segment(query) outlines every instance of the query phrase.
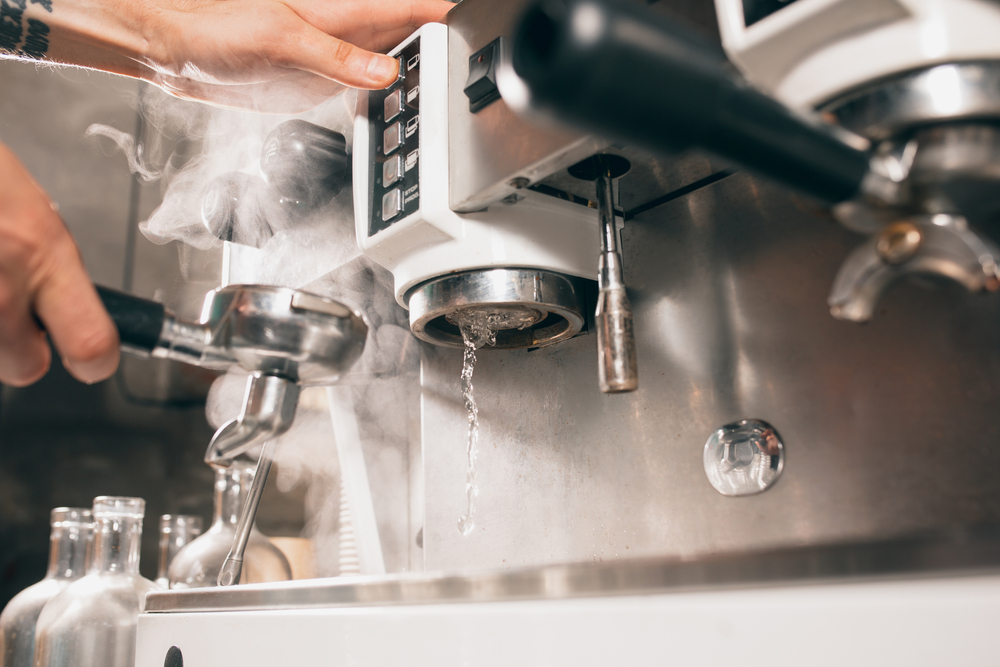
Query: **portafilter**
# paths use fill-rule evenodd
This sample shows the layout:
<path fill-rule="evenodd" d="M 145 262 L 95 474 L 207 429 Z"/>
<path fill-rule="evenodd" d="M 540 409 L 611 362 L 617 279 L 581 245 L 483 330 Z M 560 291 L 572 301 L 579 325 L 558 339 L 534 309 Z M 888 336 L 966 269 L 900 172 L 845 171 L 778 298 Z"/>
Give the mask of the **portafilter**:
<path fill-rule="evenodd" d="M 214 435 L 205 456 L 207 464 L 224 468 L 234 457 L 263 442 L 256 473 L 238 524 L 234 544 L 219 577 L 220 586 L 239 583 L 243 554 L 272 461 L 275 438 L 287 431 L 293 421 L 301 386 L 331 385 L 358 360 L 364 348 L 368 327 L 362 315 L 342 303 L 299 290 L 257 285 L 229 285 L 208 293 L 198 322 L 183 321 L 158 303 L 98 286 L 98 292 L 119 331 L 122 350 L 140 356 L 166 358 L 221 371 L 237 365 L 250 373 L 240 416 L 223 425 Z"/>

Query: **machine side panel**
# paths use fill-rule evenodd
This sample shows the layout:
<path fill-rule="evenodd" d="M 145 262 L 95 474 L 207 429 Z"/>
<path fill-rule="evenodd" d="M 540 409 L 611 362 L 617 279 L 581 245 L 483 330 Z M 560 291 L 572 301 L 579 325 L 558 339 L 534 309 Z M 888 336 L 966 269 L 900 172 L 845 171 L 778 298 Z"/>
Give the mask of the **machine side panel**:
<path fill-rule="evenodd" d="M 528 4 L 525 0 L 498 3 L 476 2 L 459 4 L 446 18 L 449 29 L 449 92 L 450 164 L 455 166 L 449 174 L 451 208 L 456 211 L 469 212 L 482 209 L 514 192 L 516 188 L 508 184 L 514 177 L 526 175 L 534 183 L 592 154 L 608 143 L 603 141 L 586 137 L 564 128 L 540 127 L 520 118 L 500 99 L 472 114 L 464 90 L 469 72 L 469 57 L 498 37 L 509 39 L 515 22 Z"/>

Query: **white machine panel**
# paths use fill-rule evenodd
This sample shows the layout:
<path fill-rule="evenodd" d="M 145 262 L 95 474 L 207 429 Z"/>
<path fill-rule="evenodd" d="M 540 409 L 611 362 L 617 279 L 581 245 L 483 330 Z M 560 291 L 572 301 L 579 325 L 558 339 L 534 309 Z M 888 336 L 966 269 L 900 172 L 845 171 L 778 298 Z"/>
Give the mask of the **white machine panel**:
<path fill-rule="evenodd" d="M 944 579 L 859 583 L 562 600 L 349 607 L 272 611 L 143 614 L 139 621 L 136 667 L 161 667 L 170 648 L 177 646 L 187 667 L 238 665 L 242 667 L 313 666 L 416 667 L 503 667 L 520 666 L 577 667 L 620 665 L 802 666 L 971 665 L 997 664 L 993 630 L 1000 607 L 1000 575 Z"/>
<path fill-rule="evenodd" d="M 729 57 L 749 79 L 790 106 L 808 109 L 860 86 L 897 73 L 942 63 L 1000 58 L 1000 3 L 977 0 L 796 0 L 792 2 L 735 0 L 715 0 L 722 39 Z M 749 6 L 771 8 L 749 17 L 746 10 Z"/>
<path fill-rule="evenodd" d="M 448 59 L 449 27 L 439 24 L 427 24 L 389 54 L 401 58 L 401 79 L 384 91 L 360 92 L 355 124 L 353 159 L 356 242 L 365 254 L 394 273 L 396 300 L 405 307 L 407 293 L 417 284 L 449 273 L 495 267 L 527 267 L 592 279 L 597 277 L 596 257 L 599 241 L 596 210 L 524 189 L 482 211 L 456 214 L 449 205 L 449 132 Z M 483 154 L 478 159 L 488 161 L 491 156 Z"/>

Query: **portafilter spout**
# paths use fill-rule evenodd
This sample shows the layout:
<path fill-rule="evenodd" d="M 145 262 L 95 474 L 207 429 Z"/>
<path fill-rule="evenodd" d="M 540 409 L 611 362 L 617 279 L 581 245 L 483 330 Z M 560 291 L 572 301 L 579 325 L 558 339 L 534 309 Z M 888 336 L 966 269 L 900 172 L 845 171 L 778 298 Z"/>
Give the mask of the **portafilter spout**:
<path fill-rule="evenodd" d="M 336 301 L 293 289 L 251 285 L 230 285 L 207 294 L 199 322 L 184 322 L 157 303 L 98 286 L 98 292 L 118 328 L 123 350 L 141 356 L 168 358 L 199 366 L 220 369 L 239 366 L 251 373 L 240 416 L 221 427 L 212 439 L 205 457 L 210 466 L 225 467 L 233 458 L 260 443 L 264 444 L 250 491 L 238 524 L 234 544 L 219 576 L 219 585 L 239 583 L 243 555 L 271 464 L 276 437 L 288 430 L 294 418 L 300 386 L 332 384 L 358 360 L 364 348 L 368 328 L 361 314 Z"/>

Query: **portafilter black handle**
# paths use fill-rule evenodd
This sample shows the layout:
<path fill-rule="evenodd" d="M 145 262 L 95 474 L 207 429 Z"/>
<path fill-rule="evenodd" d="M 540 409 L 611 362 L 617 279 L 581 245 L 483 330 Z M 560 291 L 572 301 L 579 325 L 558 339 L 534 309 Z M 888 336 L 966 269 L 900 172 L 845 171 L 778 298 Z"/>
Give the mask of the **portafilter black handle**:
<path fill-rule="evenodd" d="M 118 330 L 122 348 L 127 351 L 148 354 L 155 349 L 160 339 L 167 313 L 165 307 L 160 303 L 101 286 L 96 286 L 97 292 Z"/>
<path fill-rule="evenodd" d="M 646 7 L 609 0 L 540 0 L 529 7 L 517 26 L 512 47 L 512 67 L 530 90 L 530 106 L 588 131 L 655 150 L 671 152 L 698 147 L 834 204 L 857 196 L 869 169 L 869 156 L 846 143 L 818 118 L 804 117 L 751 87 L 731 66 L 722 51 Z"/>

